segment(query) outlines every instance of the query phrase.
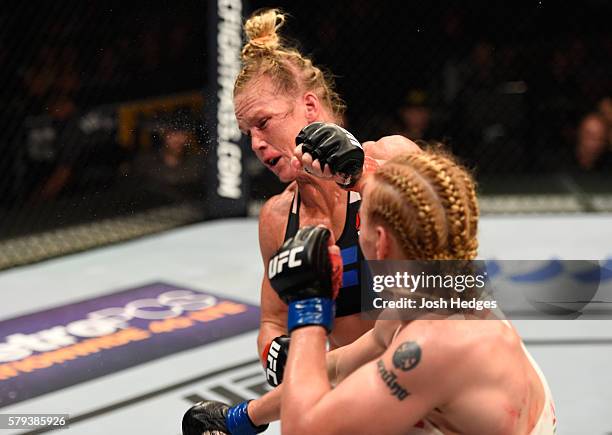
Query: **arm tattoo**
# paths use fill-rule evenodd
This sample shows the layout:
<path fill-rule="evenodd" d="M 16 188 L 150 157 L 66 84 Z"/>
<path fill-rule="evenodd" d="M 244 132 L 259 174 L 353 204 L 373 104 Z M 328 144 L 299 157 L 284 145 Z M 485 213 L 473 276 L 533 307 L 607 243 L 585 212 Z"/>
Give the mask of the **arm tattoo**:
<path fill-rule="evenodd" d="M 382 360 L 378 360 L 377 365 L 379 373 L 383 381 L 387 386 L 390 390 L 392 396 L 396 396 L 400 401 L 406 398 L 410 393 L 405 389 L 396 381 L 397 375 L 391 370 L 386 369 Z"/>
<path fill-rule="evenodd" d="M 403 371 L 407 371 L 412 369 L 419 363 L 421 356 L 421 348 L 416 342 L 408 341 L 401 344 L 396 350 L 392 359 L 394 367 Z"/>

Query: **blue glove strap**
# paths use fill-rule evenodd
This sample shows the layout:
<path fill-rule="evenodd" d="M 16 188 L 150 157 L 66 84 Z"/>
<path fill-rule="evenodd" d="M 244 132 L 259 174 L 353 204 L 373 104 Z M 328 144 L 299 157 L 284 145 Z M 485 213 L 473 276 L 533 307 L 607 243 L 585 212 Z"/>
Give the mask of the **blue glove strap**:
<path fill-rule="evenodd" d="M 248 415 L 247 411 L 248 401 L 246 401 L 229 408 L 226 417 L 226 425 L 231 435 L 254 435 L 257 433 Z"/>
<path fill-rule="evenodd" d="M 310 298 L 305 300 L 295 301 L 290 303 L 288 313 L 288 329 L 290 332 L 299 327 L 311 325 L 319 325 L 324 327 L 328 333 L 331 331 L 334 317 L 335 317 L 335 304 L 332 299 L 324 298 Z"/>

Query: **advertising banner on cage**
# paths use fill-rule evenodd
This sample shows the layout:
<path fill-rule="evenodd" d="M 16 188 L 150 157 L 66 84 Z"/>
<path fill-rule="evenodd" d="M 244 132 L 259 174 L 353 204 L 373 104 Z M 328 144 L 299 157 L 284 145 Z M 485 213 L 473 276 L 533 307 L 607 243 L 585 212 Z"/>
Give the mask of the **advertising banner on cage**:
<path fill-rule="evenodd" d="M 245 7 L 244 0 L 218 0 L 209 2 L 208 43 L 208 86 L 204 91 L 206 103 L 206 127 L 209 139 L 209 151 L 207 157 L 207 193 L 206 203 L 207 217 L 212 218 L 242 216 L 247 216 L 247 207 L 248 178 L 245 170 L 246 154 L 248 150 L 248 142 L 239 129 L 234 115 L 233 94 L 234 81 L 241 68 L 242 30 L 242 23 Z"/>

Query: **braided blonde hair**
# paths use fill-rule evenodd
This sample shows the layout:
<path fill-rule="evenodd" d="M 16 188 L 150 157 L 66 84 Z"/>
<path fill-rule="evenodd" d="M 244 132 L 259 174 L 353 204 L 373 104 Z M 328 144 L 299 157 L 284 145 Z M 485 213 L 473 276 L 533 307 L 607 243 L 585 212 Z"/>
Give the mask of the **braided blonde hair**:
<path fill-rule="evenodd" d="M 422 260 L 472 260 L 476 258 L 478 249 L 477 232 L 479 212 L 475 189 L 475 184 L 470 174 L 449 155 L 439 150 L 428 150 L 421 153 L 415 153 L 399 156 L 390 160 L 376 171 L 374 178 L 375 182 L 368 199 L 367 215 L 374 222 L 387 226 L 393 233 L 407 258 Z"/>
<path fill-rule="evenodd" d="M 313 65 L 312 61 L 297 50 L 286 45 L 277 32 L 285 22 L 285 15 L 278 9 L 268 9 L 256 13 L 247 20 L 244 27 L 248 40 L 242 50 L 242 68 L 236 79 L 234 89 L 234 96 L 238 95 L 247 85 L 250 81 L 265 75 L 271 78 L 273 83 L 277 86 L 277 91 L 296 96 L 301 92 L 313 91 L 323 104 L 334 116 L 338 120 L 342 119 L 346 106 L 334 88 L 333 79 L 319 68 Z"/>

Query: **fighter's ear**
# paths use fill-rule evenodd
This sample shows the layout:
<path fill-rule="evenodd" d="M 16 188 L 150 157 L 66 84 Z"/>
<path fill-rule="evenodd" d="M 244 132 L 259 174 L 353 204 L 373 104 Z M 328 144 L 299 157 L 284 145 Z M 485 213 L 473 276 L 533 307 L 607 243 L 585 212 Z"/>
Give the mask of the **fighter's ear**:
<path fill-rule="evenodd" d="M 376 245 L 375 243 L 376 251 L 376 260 L 384 260 L 390 257 L 392 246 L 391 248 L 392 241 L 391 237 L 393 237 L 388 229 L 381 225 L 377 225 L 375 229 L 376 231 Z"/>
<path fill-rule="evenodd" d="M 308 91 L 302 97 L 303 101 L 305 110 L 305 114 L 308 124 L 314 122 L 320 119 L 321 111 L 322 110 L 321 103 L 317 95 L 313 92 Z"/>

